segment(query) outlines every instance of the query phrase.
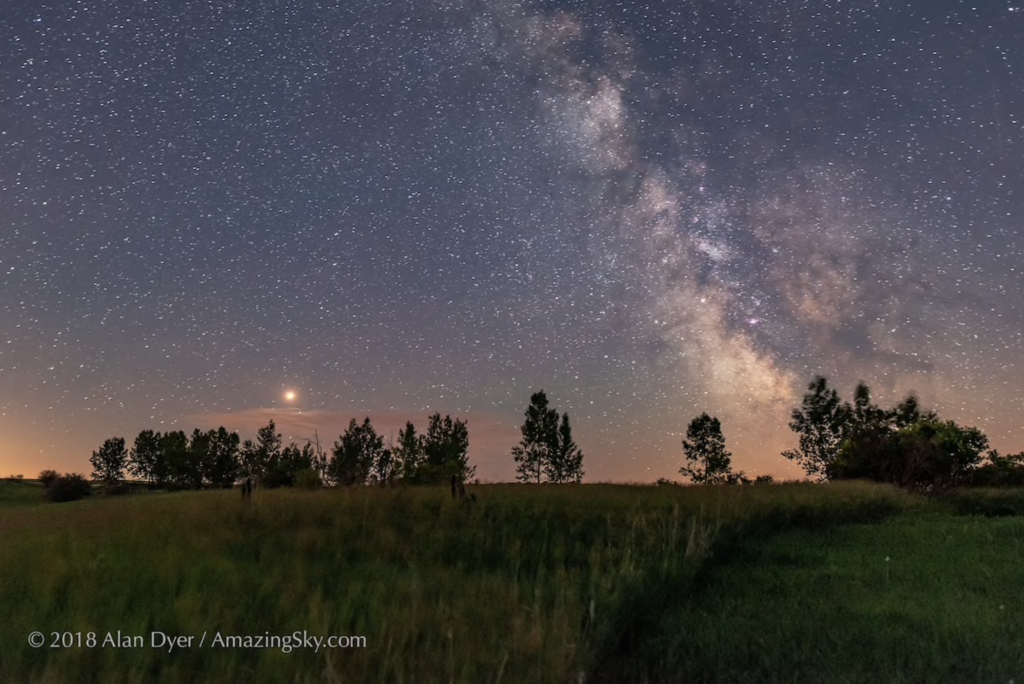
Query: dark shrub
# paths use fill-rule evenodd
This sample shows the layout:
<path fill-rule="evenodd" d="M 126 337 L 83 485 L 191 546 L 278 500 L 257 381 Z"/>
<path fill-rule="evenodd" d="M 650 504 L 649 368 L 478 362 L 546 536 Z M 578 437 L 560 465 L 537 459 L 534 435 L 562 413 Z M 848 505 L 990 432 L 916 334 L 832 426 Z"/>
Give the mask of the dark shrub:
<path fill-rule="evenodd" d="M 38 480 L 44 487 L 48 487 L 61 476 L 57 471 L 51 469 L 47 469 L 40 472 L 38 476 Z"/>
<path fill-rule="evenodd" d="M 45 497 L 52 502 L 65 502 L 78 500 L 92 493 L 89 482 L 81 474 L 67 474 L 52 481 L 49 485 L 45 487 Z"/>
<path fill-rule="evenodd" d="M 322 483 L 319 473 L 312 469 L 303 469 L 298 472 L 295 478 L 295 486 L 304 489 L 310 490 L 319 488 Z"/>
<path fill-rule="evenodd" d="M 1010 487 L 1017 488 L 1024 487 L 1024 452 L 1005 456 L 1001 455 L 997 450 L 991 450 L 988 455 L 988 462 L 975 469 L 971 474 L 970 482 L 971 486 L 988 487 Z"/>
<path fill-rule="evenodd" d="M 833 462 L 829 464 L 827 474 L 830 479 L 866 479 L 894 484 L 905 488 L 925 490 L 940 489 L 968 483 L 972 472 L 981 461 L 981 454 L 988 447 L 987 437 L 974 427 L 962 427 L 951 421 L 920 421 L 895 432 L 884 426 L 862 430 L 845 442 Z"/>

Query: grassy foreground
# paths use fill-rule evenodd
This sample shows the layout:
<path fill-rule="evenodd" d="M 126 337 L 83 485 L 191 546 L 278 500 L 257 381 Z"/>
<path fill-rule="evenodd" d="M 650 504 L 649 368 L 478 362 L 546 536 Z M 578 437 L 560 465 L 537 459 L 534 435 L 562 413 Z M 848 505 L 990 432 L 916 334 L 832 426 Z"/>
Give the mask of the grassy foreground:
<path fill-rule="evenodd" d="M 371 489 L 260 492 L 248 506 L 233 492 L 204 492 L 101 498 L 61 505 L 27 505 L 15 494 L 0 492 L 0 681 L 74 682 L 562 682 L 604 680 L 666 633 L 694 635 L 693 629 L 659 619 L 691 621 L 689 614 L 663 612 L 666 606 L 684 604 L 696 580 L 702 584 L 718 562 L 751 541 L 789 529 L 808 529 L 813 540 L 840 523 L 871 522 L 920 506 L 916 499 L 886 487 L 849 484 L 693 488 L 596 485 L 566 486 L 489 485 L 474 488 L 475 504 L 452 502 L 445 489 Z M 366 637 L 340 649 L 293 642 L 299 636 Z M 238 644 L 227 637 L 289 638 L 272 647 Z M 680 657 L 658 672 L 684 672 L 690 657 Z M 32 648 L 27 640 L 34 630 L 43 634 L 44 647 Z M 728 658 L 732 645 L 722 643 L 715 658 Z M 31 485 L 0 482 L 0 489 Z M 679 641 L 659 643 L 678 651 Z"/>
<path fill-rule="evenodd" d="M 661 612 L 648 640 L 618 665 L 614 681 L 756 682 L 1022 682 L 1024 655 L 1019 636 L 1024 630 L 1024 592 L 1020 562 L 1024 548 L 1024 521 L 1018 518 L 991 519 L 927 515 L 899 518 L 872 525 L 843 525 L 823 534 L 801 529 L 752 544 L 698 582 L 690 599 Z"/>

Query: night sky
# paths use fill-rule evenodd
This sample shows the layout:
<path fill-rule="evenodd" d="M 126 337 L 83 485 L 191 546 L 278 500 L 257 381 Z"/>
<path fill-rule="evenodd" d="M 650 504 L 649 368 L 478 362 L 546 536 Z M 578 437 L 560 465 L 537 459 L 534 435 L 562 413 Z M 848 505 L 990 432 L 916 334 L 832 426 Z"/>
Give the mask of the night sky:
<path fill-rule="evenodd" d="M 720 418 L 735 469 L 792 478 L 801 472 L 778 455 L 796 443 L 786 419 L 814 374 L 825 374 L 846 400 L 862 378 L 886 407 L 913 390 L 943 417 L 981 428 L 1002 453 L 1024 450 L 1024 339 L 1024 7 L 999 0 L 764 0 L 525 2 L 517 0 L 423 0 L 332 3 L 267 0 L 89 2 L 9 0 L 0 20 L 0 476 L 53 468 L 89 473 L 88 455 L 109 436 L 223 425 L 249 438 L 272 417 L 288 441 L 317 434 L 328 446 L 352 419 L 368 415 L 386 438 L 411 419 L 422 430 L 435 410 L 468 420 L 471 460 L 483 480 L 513 480 L 512 448 L 531 393 L 544 387 L 555 408 L 569 413 L 589 481 L 678 478 L 685 426 L 704 410 Z"/>

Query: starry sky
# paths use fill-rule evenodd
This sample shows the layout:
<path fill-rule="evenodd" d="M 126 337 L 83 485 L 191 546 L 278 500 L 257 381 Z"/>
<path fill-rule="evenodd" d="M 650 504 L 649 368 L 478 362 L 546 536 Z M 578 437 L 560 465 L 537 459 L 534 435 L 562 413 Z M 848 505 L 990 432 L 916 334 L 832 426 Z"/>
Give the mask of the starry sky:
<path fill-rule="evenodd" d="M 0 474 L 35 476 L 42 467 L 89 473 L 88 456 L 109 436 L 222 425 L 247 437 L 272 418 L 288 440 L 317 435 L 328 446 L 353 418 L 368 416 L 386 438 L 411 419 L 422 430 L 435 410 L 468 420 L 471 461 L 484 481 L 513 480 L 512 448 L 531 393 L 544 387 L 555 409 L 569 412 L 589 481 L 643 481 L 678 477 L 686 425 L 703 411 L 720 417 L 735 470 L 793 478 L 801 473 L 778 455 L 797 441 L 785 422 L 812 376 L 824 373 L 847 400 L 861 378 L 885 407 L 914 390 L 944 417 L 981 428 L 1000 452 L 1024 451 L 1024 339 L 1024 7 L 1000 0 L 667 0 L 660 2 L 465 0 L 338 2 L 271 0 L 95 1 L 9 0 L 0 22 Z"/>

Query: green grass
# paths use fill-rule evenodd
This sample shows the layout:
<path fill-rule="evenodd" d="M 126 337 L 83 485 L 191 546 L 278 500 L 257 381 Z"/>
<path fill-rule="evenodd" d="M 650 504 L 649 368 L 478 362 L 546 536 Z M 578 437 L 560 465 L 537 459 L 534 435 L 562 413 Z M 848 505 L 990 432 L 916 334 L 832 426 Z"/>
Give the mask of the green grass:
<path fill-rule="evenodd" d="M 996 520 L 923 514 L 870 525 L 843 525 L 823 533 L 809 530 L 792 531 L 747 547 L 700 579 L 689 598 L 662 613 L 640 648 L 606 668 L 612 681 L 759 682 L 1006 682 L 1024 679 L 1024 651 L 1019 642 L 1024 623 L 1024 594 L 1020 562 L 1024 548 L 1024 520 L 1007 518 Z"/>
<path fill-rule="evenodd" d="M 688 488 L 673 487 L 488 485 L 473 488 L 476 504 L 452 502 L 445 488 L 262 491 L 246 506 L 233 491 L 96 497 L 76 503 L 37 506 L 0 504 L 0 681 L 74 682 L 564 682 L 605 678 L 665 635 L 655 629 L 668 607 L 685 605 L 696 580 L 704 584 L 752 541 L 792 529 L 806 529 L 813 540 L 842 523 L 875 521 L 920 507 L 919 500 L 887 487 L 850 484 Z M 281 635 L 304 630 L 314 635 L 366 636 L 367 648 L 311 650 L 197 648 L 201 635 Z M 31 631 L 54 632 L 143 635 L 144 648 L 30 648 L 26 639 Z M 193 648 L 168 652 L 148 647 L 151 632 L 194 636 Z"/>
<path fill-rule="evenodd" d="M 38 481 L 30 480 L 5 479 L 0 481 L 0 511 L 11 508 L 41 505 L 45 503 L 42 486 Z"/>
<path fill-rule="evenodd" d="M 950 510 L 962 515 L 977 515 L 994 517 L 1003 516 L 1017 516 L 1024 515 L 1024 490 L 1012 488 L 997 489 L 981 488 L 972 488 L 949 492 L 941 497 L 940 501 Z"/>

